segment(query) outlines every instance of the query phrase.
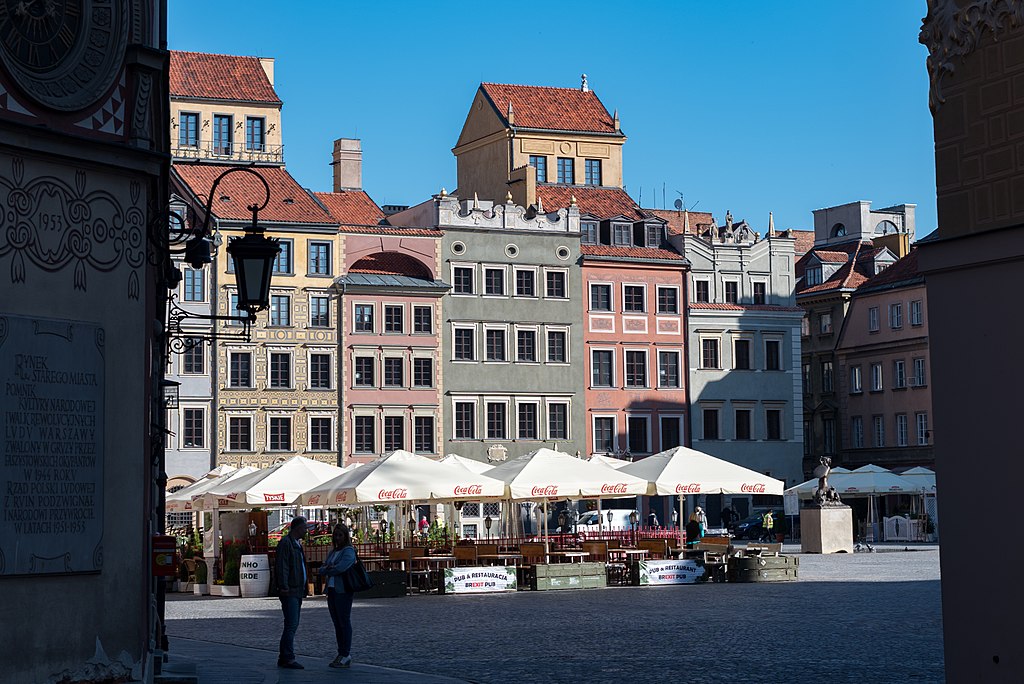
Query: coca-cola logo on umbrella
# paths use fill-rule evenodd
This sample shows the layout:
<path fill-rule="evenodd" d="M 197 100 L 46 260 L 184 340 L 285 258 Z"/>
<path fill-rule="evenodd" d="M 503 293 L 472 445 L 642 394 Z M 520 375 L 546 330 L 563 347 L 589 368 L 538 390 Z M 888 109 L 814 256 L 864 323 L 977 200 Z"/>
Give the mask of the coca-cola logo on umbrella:
<path fill-rule="evenodd" d="M 389 490 L 380 490 L 377 497 L 381 500 L 393 500 L 404 499 L 408 497 L 408 490 L 405 488 L 397 488 Z"/>
<path fill-rule="evenodd" d="M 749 493 L 764 494 L 766 490 L 766 486 L 762 483 L 758 483 L 750 484 L 745 483 L 741 485 L 741 493 Z"/>
<path fill-rule="evenodd" d="M 677 485 L 676 490 L 676 494 L 696 494 L 700 493 L 701 489 L 701 485 L 698 483 L 690 483 L 686 484 L 681 484 Z"/>
<path fill-rule="evenodd" d="M 616 483 L 614 484 L 603 484 L 601 487 L 601 494 L 627 494 L 627 483 Z"/>
<path fill-rule="evenodd" d="M 320 499 L 320 495 L 315 495 L 309 498 L 308 505 L 315 505 L 319 504 Z"/>
<path fill-rule="evenodd" d="M 558 492 L 558 487 L 555 485 L 548 485 L 546 486 L 534 486 L 531 490 L 531 496 L 557 496 Z"/>
<path fill-rule="evenodd" d="M 347 491 L 342 491 L 337 493 L 335 497 L 335 502 L 343 502 L 347 501 Z"/>
<path fill-rule="evenodd" d="M 478 496 L 482 495 L 482 485 L 456 485 L 453 490 L 453 494 L 457 496 Z"/>

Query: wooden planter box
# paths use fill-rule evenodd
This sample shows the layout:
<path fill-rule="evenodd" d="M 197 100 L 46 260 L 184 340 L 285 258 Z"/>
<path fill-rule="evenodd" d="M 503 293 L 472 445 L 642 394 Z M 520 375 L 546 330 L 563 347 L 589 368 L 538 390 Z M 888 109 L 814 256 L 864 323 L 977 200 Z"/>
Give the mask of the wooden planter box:
<path fill-rule="evenodd" d="M 606 569 L 605 563 L 599 562 L 578 563 L 540 564 L 535 566 L 535 573 L 531 588 L 538 591 L 569 589 L 602 588 L 607 586 Z"/>

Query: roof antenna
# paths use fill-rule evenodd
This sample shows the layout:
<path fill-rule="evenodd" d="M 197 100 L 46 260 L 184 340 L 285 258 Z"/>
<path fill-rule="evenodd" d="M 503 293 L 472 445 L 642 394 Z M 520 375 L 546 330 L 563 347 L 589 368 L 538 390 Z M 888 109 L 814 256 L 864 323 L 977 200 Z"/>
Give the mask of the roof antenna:
<path fill-rule="evenodd" d="M 589 92 L 589 88 L 587 78 L 587 74 L 583 73 L 581 76 L 581 88 L 582 92 Z"/>

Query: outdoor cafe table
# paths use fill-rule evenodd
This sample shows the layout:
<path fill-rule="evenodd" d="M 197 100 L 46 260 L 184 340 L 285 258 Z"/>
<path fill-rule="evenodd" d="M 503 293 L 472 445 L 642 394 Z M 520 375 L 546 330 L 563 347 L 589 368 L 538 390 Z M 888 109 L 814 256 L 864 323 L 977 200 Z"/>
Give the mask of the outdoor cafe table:
<path fill-rule="evenodd" d="M 416 556 L 411 558 L 412 564 L 421 564 L 428 567 L 433 565 L 435 570 L 444 567 L 453 567 L 456 560 L 456 556 L 429 555 L 427 556 Z"/>
<path fill-rule="evenodd" d="M 493 561 L 487 564 L 496 565 L 504 565 L 506 561 L 511 562 L 512 565 L 517 565 L 521 562 L 523 558 L 522 554 L 516 553 L 499 553 L 495 554 L 479 554 L 478 559 L 482 561 Z"/>
<path fill-rule="evenodd" d="M 359 557 L 359 559 L 367 568 L 367 570 L 378 570 L 383 569 L 383 565 L 389 559 L 384 556 L 367 556 L 365 557 Z"/>
<path fill-rule="evenodd" d="M 548 555 L 565 559 L 563 562 L 577 562 L 581 563 L 590 555 L 588 552 L 578 551 L 551 551 Z"/>
<path fill-rule="evenodd" d="M 649 551 L 645 549 L 617 548 L 619 549 L 609 549 L 607 554 L 611 557 L 623 556 L 630 560 L 634 559 L 643 559 Z"/>

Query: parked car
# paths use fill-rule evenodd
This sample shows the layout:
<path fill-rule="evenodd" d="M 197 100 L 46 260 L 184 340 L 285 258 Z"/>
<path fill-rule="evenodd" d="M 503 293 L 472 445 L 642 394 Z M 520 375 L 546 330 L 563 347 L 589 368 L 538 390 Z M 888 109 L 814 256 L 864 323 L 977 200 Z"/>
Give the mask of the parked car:
<path fill-rule="evenodd" d="M 630 530 L 630 524 L 629 517 L 636 509 L 609 509 L 600 511 L 588 511 L 581 513 L 575 527 L 577 533 L 591 534 L 609 530 L 608 514 L 612 513 L 612 519 L 610 525 L 610 530 Z M 572 532 L 572 524 L 566 526 L 565 532 Z M 563 532 L 562 527 L 557 527 L 556 532 Z M 642 519 L 638 513 L 638 521 Z M 600 522 L 598 518 L 599 512 L 601 517 Z"/>
<path fill-rule="evenodd" d="M 738 539 L 755 540 L 759 540 L 762 536 L 764 532 L 763 525 L 763 514 L 755 514 L 736 523 L 732 529 L 734 536 Z M 773 513 L 774 524 L 772 529 L 773 533 L 785 533 L 787 530 L 787 522 L 781 513 Z"/>

